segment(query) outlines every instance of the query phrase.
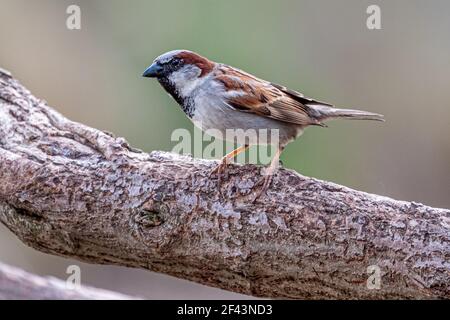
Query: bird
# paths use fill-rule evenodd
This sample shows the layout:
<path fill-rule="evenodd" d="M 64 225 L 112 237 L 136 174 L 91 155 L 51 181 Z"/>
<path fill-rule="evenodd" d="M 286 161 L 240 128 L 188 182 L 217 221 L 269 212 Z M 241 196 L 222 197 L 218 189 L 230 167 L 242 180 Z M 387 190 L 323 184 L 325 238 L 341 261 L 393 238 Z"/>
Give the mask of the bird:
<path fill-rule="evenodd" d="M 211 172 L 220 176 L 237 155 L 246 150 L 252 145 L 267 144 L 272 145 L 277 149 L 261 181 L 262 187 L 256 195 L 255 200 L 259 198 L 269 187 L 279 164 L 280 157 L 286 145 L 302 135 L 306 127 L 311 126 L 326 127 L 325 121 L 335 119 L 350 119 L 384 121 L 384 115 L 358 110 L 337 108 L 331 104 L 314 99 L 284 86 L 261 79 L 251 74 L 223 63 L 214 62 L 194 52 L 187 50 L 172 50 L 157 57 L 149 67 L 144 70 L 143 77 L 156 79 L 169 95 L 180 105 L 182 110 L 191 121 L 203 131 L 211 132 L 215 138 L 231 140 L 238 143 L 239 147 L 223 157 L 219 165 Z M 277 139 L 262 139 L 260 131 L 270 136 L 272 131 L 277 132 Z M 242 138 L 242 132 L 252 131 L 257 133 Z M 238 133 L 228 138 L 230 130 Z"/>

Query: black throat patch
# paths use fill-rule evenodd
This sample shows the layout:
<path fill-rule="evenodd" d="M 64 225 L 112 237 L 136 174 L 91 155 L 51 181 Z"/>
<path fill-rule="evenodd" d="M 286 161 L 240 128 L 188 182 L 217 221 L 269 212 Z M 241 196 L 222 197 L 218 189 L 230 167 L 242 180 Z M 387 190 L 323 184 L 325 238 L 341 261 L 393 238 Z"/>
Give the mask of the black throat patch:
<path fill-rule="evenodd" d="M 170 82 L 167 77 L 162 77 L 164 78 L 158 78 L 159 82 L 162 86 L 174 99 L 181 107 L 184 113 L 190 118 L 192 118 L 194 114 L 195 109 L 193 100 L 189 98 L 183 98 L 173 83 Z"/>

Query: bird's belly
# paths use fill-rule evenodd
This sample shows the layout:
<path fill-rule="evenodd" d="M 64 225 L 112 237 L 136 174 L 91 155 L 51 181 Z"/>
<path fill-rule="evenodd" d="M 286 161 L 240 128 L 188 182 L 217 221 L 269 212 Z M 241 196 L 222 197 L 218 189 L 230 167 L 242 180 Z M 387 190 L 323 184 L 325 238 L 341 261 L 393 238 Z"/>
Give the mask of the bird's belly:
<path fill-rule="evenodd" d="M 233 141 L 239 144 L 280 144 L 284 146 L 302 133 L 302 127 L 297 125 L 283 122 L 250 113 L 235 110 L 225 105 L 217 104 L 212 105 L 204 104 L 197 105 L 192 120 L 196 126 L 209 135 L 222 140 Z"/>

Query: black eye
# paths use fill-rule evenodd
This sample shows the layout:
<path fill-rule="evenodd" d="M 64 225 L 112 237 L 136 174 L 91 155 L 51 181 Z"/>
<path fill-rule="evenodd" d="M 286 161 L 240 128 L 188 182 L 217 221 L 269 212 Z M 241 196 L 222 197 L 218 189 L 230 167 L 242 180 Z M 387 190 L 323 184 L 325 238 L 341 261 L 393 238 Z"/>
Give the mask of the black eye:
<path fill-rule="evenodd" d="M 174 67 L 176 67 L 180 66 L 182 61 L 180 60 L 182 59 L 176 58 L 175 58 L 171 60 L 170 64 Z"/>
<path fill-rule="evenodd" d="M 179 58 L 174 57 L 173 59 L 160 61 L 159 60 L 158 65 L 161 67 L 162 71 L 161 73 L 167 75 L 171 74 L 171 73 L 176 71 L 180 69 L 183 65 L 183 60 Z"/>

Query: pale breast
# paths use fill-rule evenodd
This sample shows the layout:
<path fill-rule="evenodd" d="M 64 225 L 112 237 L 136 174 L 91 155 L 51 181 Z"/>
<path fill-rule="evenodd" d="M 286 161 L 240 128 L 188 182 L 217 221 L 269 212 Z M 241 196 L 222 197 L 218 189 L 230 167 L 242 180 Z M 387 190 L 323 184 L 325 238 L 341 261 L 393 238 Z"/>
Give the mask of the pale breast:
<path fill-rule="evenodd" d="M 254 114 L 235 110 L 224 103 L 219 98 L 210 96 L 206 93 L 197 95 L 195 102 L 195 110 L 192 119 L 195 125 L 208 134 L 222 140 L 234 141 L 240 144 L 278 144 L 285 145 L 300 135 L 303 131 L 301 126 L 286 123 Z"/>

